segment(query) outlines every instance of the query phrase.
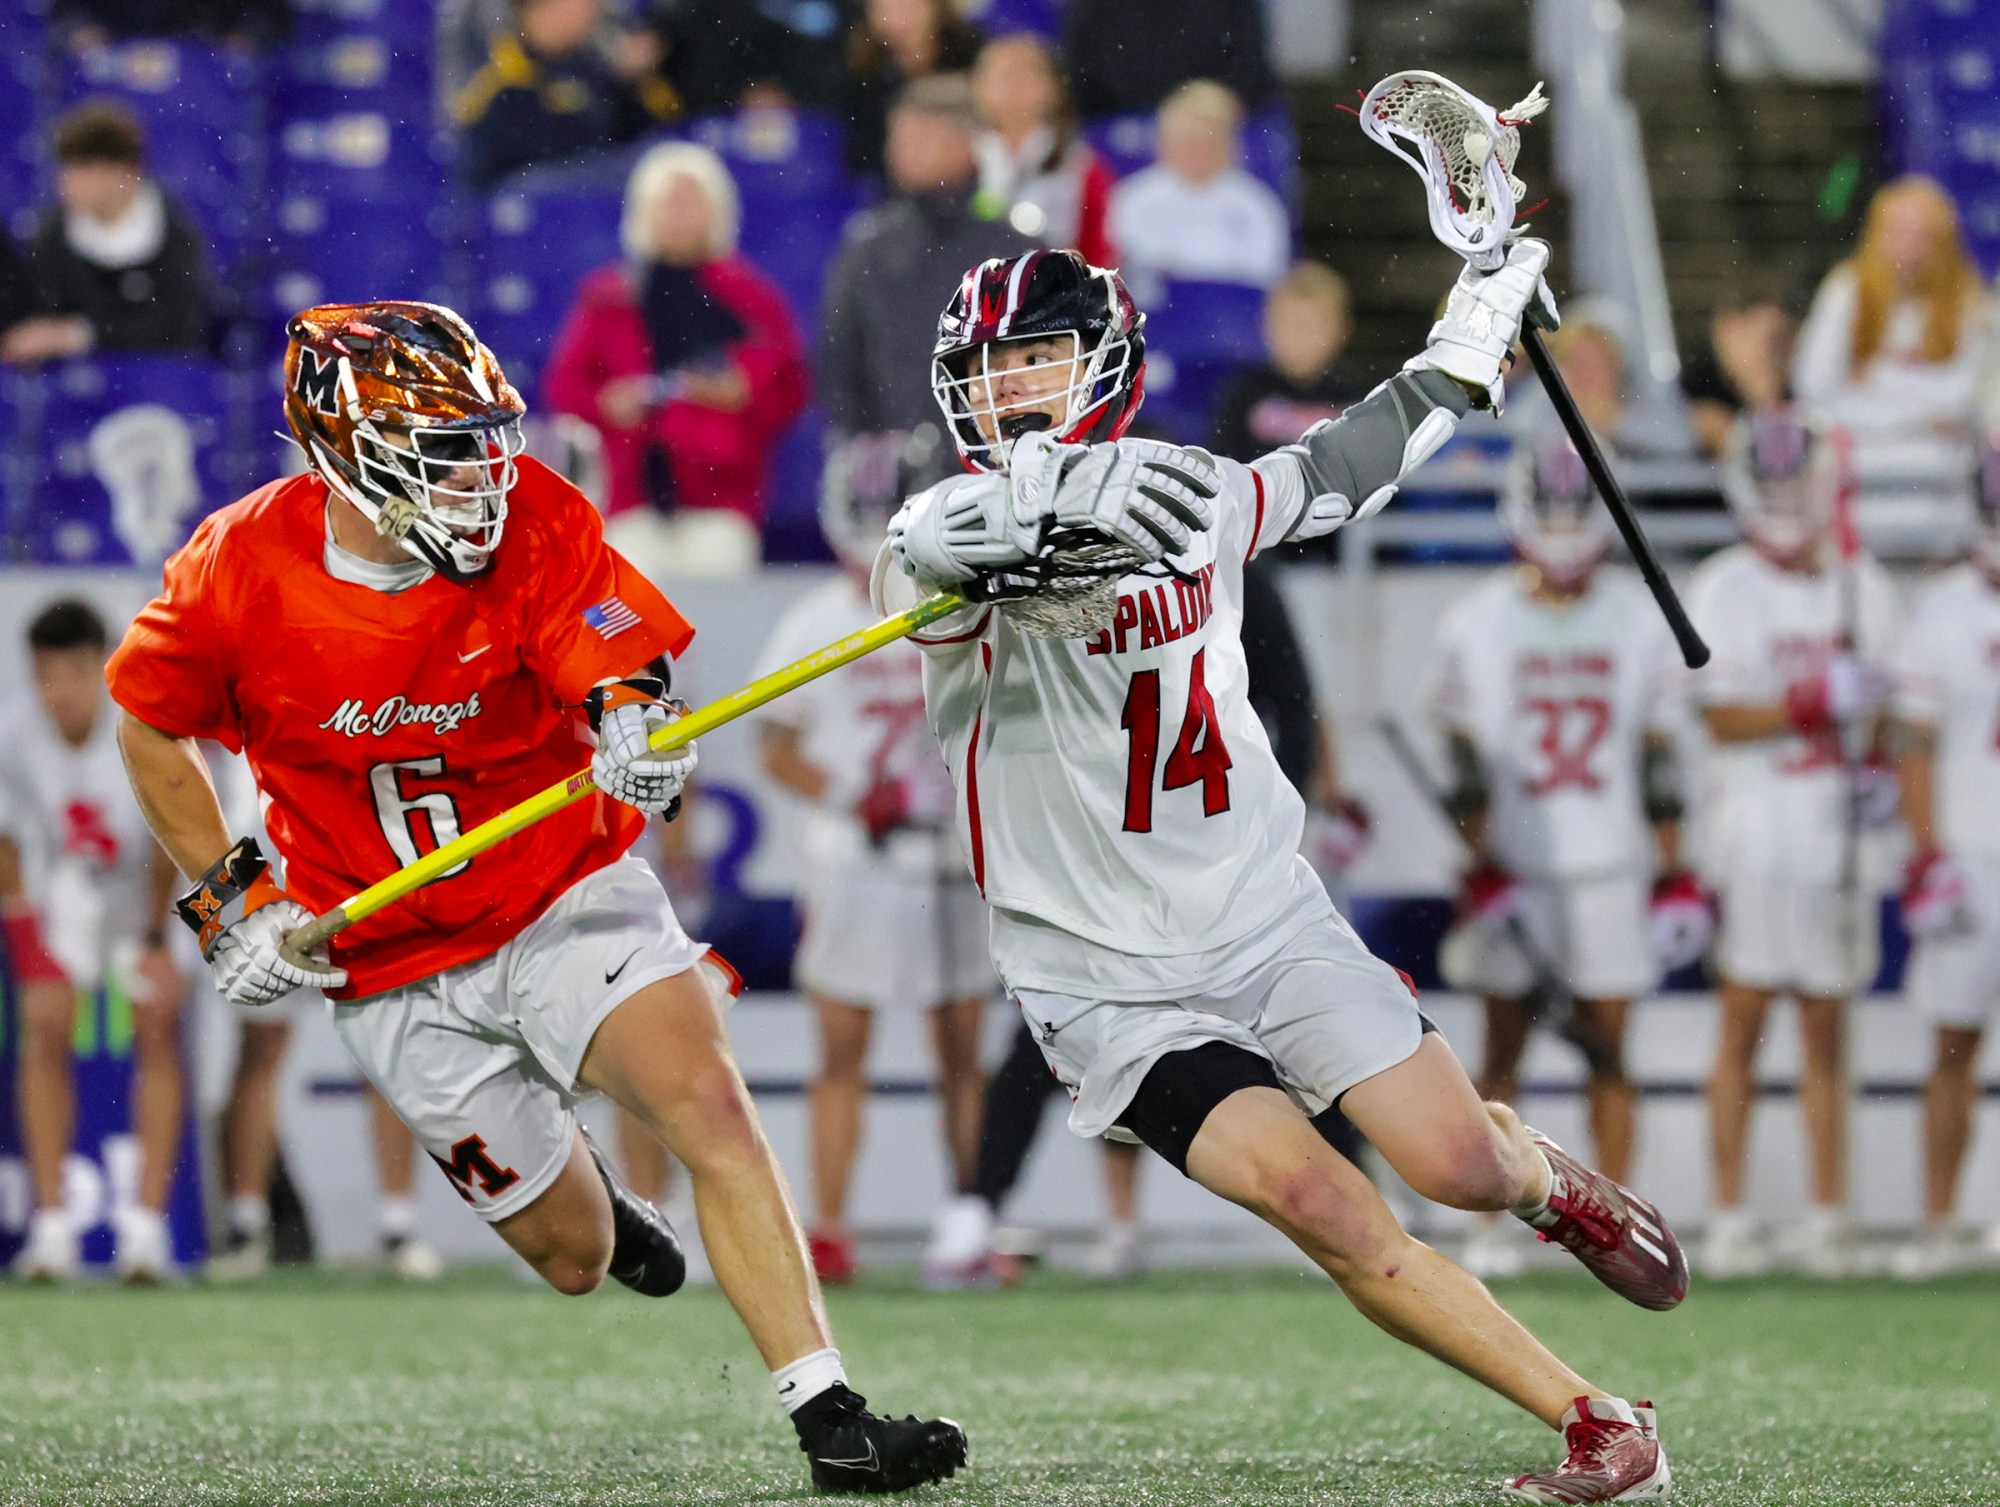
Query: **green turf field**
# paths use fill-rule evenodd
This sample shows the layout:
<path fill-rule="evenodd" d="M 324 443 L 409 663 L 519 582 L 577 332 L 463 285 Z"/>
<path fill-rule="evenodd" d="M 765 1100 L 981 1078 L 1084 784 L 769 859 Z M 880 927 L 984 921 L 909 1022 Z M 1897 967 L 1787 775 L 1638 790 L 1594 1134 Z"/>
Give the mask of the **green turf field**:
<path fill-rule="evenodd" d="M 249 1290 L 0 1290 L 0 1503 L 654 1503 L 776 1501 L 803 1495 L 803 1465 L 761 1368 L 713 1290 L 651 1304 L 617 1290 L 567 1300 L 495 1275 L 467 1275 L 428 1291 L 352 1278 L 277 1278 Z M 856 1384 L 884 1409 L 946 1411 L 967 1425 L 973 1467 L 924 1501 L 1061 1504 L 1477 1503 L 1507 1471 L 1554 1462 L 1554 1435 L 1367 1327 L 1324 1281 L 1277 1274 L 1174 1274 L 1107 1291 L 1047 1277 L 1014 1292 L 930 1296 L 885 1279 L 833 1297 L 833 1314 Z M 1928 1288 L 1761 1283 L 1700 1290 L 1677 1314 L 1642 1314 L 1581 1281 L 1544 1278 L 1505 1287 L 1503 1297 L 1586 1373 L 1659 1402 L 1683 1501 L 1706 1503 L 2000 1503 L 2000 1281 L 1968 1278 Z"/>

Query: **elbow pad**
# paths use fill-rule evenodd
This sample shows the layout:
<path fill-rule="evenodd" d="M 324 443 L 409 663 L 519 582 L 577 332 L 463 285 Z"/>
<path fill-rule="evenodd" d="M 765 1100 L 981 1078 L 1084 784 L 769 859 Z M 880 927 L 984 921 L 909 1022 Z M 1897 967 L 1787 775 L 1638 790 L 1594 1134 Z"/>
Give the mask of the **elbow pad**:
<path fill-rule="evenodd" d="M 1392 498 L 1402 477 L 1432 455 L 1450 438 L 1471 400 L 1462 385 L 1437 371 L 1402 372 L 1389 379 L 1336 419 L 1317 422 L 1295 443 L 1277 452 L 1291 457 L 1300 468 L 1308 501 L 1298 521 L 1286 537 L 1288 541 L 1316 538 L 1378 512 Z"/>

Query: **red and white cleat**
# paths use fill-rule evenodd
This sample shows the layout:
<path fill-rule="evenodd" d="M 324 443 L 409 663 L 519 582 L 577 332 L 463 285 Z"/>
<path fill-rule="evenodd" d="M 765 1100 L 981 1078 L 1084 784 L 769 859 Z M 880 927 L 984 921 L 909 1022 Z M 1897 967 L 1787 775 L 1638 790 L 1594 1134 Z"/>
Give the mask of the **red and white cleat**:
<path fill-rule="evenodd" d="M 1671 1495 L 1671 1471 L 1658 1439 L 1654 1412 L 1649 1403 L 1634 1407 L 1621 1400 L 1578 1398 L 1564 1415 L 1563 1430 L 1569 1455 L 1554 1471 L 1520 1475 L 1502 1486 L 1506 1493 L 1535 1503 L 1570 1504 L 1622 1501 L 1663 1501 Z"/>
<path fill-rule="evenodd" d="M 1655 1206 L 1602 1174 L 1587 1167 L 1532 1128 L 1528 1134 L 1545 1155 L 1552 1171 L 1549 1201 L 1543 1212 L 1526 1220 L 1543 1240 L 1567 1248 L 1607 1287 L 1638 1306 L 1657 1311 L 1672 1309 L 1686 1297 L 1689 1265 L 1680 1245 Z"/>

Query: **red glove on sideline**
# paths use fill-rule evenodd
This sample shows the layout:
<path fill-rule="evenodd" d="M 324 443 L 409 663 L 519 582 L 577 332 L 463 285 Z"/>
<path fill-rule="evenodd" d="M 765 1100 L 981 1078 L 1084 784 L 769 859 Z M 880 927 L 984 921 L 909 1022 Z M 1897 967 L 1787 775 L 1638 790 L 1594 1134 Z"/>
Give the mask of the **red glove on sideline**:
<path fill-rule="evenodd" d="M 69 981 L 64 969 L 48 950 L 41 934 L 38 918 L 32 910 L 22 909 L 0 916 L 0 931 L 4 931 L 7 952 L 15 980 L 19 985 L 46 984 L 68 985 Z"/>
<path fill-rule="evenodd" d="M 911 810 L 910 793 L 905 780 L 889 777 L 879 779 L 865 791 L 856 806 L 855 811 L 867 831 L 870 842 L 879 845 L 894 831 L 910 822 Z"/>

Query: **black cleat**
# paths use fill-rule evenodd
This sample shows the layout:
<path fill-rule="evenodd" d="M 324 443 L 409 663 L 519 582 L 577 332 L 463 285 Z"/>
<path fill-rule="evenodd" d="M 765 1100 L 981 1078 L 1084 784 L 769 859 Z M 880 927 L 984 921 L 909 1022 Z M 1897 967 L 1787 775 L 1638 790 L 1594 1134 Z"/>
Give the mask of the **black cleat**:
<path fill-rule="evenodd" d="M 608 1273 L 614 1280 L 646 1297 L 665 1297 L 681 1289 L 686 1277 L 686 1259 L 674 1230 L 657 1209 L 625 1187 L 593 1140 L 585 1133 L 585 1140 L 610 1197 L 614 1222 L 614 1244 Z"/>
<path fill-rule="evenodd" d="M 792 1413 L 816 1488 L 824 1492 L 898 1492 L 947 1478 L 967 1462 L 968 1444 L 962 1428 L 952 1420 L 885 1419 L 868 1412 L 865 1399 L 843 1384 L 836 1384 Z"/>

